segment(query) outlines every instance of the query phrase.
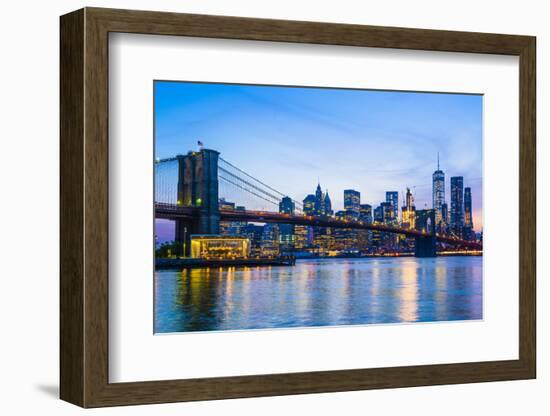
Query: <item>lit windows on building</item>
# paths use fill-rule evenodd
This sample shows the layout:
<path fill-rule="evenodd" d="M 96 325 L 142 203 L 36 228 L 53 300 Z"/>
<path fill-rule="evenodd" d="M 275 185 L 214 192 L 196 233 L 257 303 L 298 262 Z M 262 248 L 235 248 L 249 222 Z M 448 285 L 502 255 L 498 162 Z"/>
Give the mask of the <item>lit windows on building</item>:
<path fill-rule="evenodd" d="M 291 251 L 294 249 L 295 239 L 295 226 L 292 224 L 279 224 L 279 241 L 281 246 L 281 250 L 286 251 Z M 289 196 L 284 196 L 279 204 L 279 212 L 284 214 L 293 215 L 295 210 L 295 203 Z"/>
<path fill-rule="evenodd" d="M 316 199 L 315 195 L 311 194 L 309 194 L 304 198 L 303 203 L 303 210 L 304 214 L 309 215 L 315 215 L 315 211 Z"/>
<path fill-rule="evenodd" d="M 368 204 L 362 204 L 360 205 L 359 218 L 360 220 L 370 225 L 373 221 L 373 217 L 372 206 Z"/>
<path fill-rule="evenodd" d="M 464 201 L 463 176 L 456 176 L 451 178 L 451 199 L 450 222 L 450 226 L 451 232 L 457 236 L 461 235 L 464 222 Z"/>
<path fill-rule="evenodd" d="M 264 224 L 262 234 L 261 236 L 260 249 L 261 256 L 266 257 L 274 257 L 278 256 L 280 252 L 279 247 L 279 225 L 275 224 Z"/>
<path fill-rule="evenodd" d="M 247 222 L 243 221 L 220 221 L 220 228 L 219 233 L 222 235 L 244 235 L 245 227 L 246 229 Z M 245 211 L 245 206 L 236 206 L 234 202 L 230 202 L 223 198 L 219 198 L 219 210 L 228 210 Z"/>
<path fill-rule="evenodd" d="M 302 250 L 310 248 L 313 244 L 313 228 L 309 226 L 301 225 L 296 225 L 294 229 L 295 239 L 295 250 Z"/>
<path fill-rule="evenodd" d="M 475 235 L 473 231 L 473 225 L 472 201 L 471 188 L 466 186 L 464 189 L 464 222 L 463 237 L 466 239 L 471 240 L 475 239 Z"/>
<path fill-rule="evenodd" d="M 360 192 L 352 189 L 344 190 L 344 210 L 353 212 L 358 218 L 360 209 Z"/>
<path fill-rule="evenodd" d="M 472 205 L 471 187 L 465 187 L 464 190 L 464 226 L 466 227 L 473 228 Z"/>
<path fill-rule="evenodd" d="M 438 165 L 437 170 L 433 172 L 432 179 L 432 206 L 435 211 L 435 220 L 437 225 L 442 229 L 445 225 L 446 220 L 443 214 L 443 206 L 445 203 L 445 175 L 443 171 L 439 167 L 439 156 L 438 158 Z"/>
<path fill-rule="evenodd" d="M 416 215 L 416 209 L 414 203 L 414 199 L 412 194 L 409 188 L 407 188 L 405 199 L 405 204 L 402 208 L 402 227 L 409 229 L 415 229 Z"/>
<path fill-rule="evenodd" d="M 399 218 L 398 211 L 399 204 L 398 206 L 398 192 L 396 191 L 387 191 L 386 194 L 386 203 L 388 203 L 392 205 L 394 212 L 393 217 L 397 222 Z"/>
<path fill-rule="evenodd" d="M 239 259 L 248 258 L 250 255 L 250 241 L 247 237 L 214 235 L 191 235 L 191 257 L 194 258 L 217 259 Z"/>
<path fill-rule="evenodd" d="M 383 221 L 386 224 L 391 225 L 395 225 L 397 220 L 395 215 L 395 211 L 394 207 L 391 203 L 387 202 L 382 202 L 381 205 L 382 209 Z"/>

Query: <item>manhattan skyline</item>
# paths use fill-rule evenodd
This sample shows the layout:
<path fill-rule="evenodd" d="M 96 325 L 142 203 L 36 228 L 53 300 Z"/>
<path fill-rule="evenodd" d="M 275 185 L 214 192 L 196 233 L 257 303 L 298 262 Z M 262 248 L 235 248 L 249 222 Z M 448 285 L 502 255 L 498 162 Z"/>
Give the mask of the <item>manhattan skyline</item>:
<path fill-rule="evenodd" d="M 324 191 L 328 189 L 335 212 L 344 208 L 343 193 L 345 189 L 355 189 L 361 193 L 361 203 L 376 205 L 385 200 L 386 191 L 398 191 L 400 206 L 407 187 L 412 189 L 417 209 L 432 208 L 432 175 L 437 167 L 437 152 L 440 158 L 440 167 L 445 173 L 446 202 L 450 205 L 450 177 L 464 176 L 464 186 L 471 188 L 474 228 L 478 232 L 483 228 L 482 213 L 482 96 L 475 95 L 332 89 L 192 83 L 157 81 L 155 85 L 155 154 L 158 159 L 196 149 L 198 139 L 207 147 L 220 151 L 223 157 L 301 202 L 320 183 Z"/>

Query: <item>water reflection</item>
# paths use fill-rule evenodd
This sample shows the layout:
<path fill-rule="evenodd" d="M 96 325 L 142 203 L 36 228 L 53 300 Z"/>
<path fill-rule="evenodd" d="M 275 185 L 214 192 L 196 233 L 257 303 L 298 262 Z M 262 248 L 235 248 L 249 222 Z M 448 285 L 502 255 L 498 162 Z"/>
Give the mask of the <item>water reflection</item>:
<path fill-rule="evenodd" d="M 155 273 L 155 333 L 194 331 L 225 330 L 386 323 L 482 319 L 482 257 L 439 257 L 431 259 L 403 258 L 327 259 L 298 261 L 295 267 L 278 267 L 210 268 L 175 271 L 159 271 Z"/>

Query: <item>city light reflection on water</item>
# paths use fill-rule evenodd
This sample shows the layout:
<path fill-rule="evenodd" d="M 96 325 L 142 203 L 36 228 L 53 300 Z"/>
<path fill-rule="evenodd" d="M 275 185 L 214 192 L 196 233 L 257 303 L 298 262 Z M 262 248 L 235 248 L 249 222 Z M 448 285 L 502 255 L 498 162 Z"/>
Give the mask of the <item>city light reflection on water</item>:
<path fill-rule="evenodd" d="M 482 257 L 465 257 L 336 259 L 301 260 L 293 267 L 277 267 L 207 268 L 178 271 L 156 271 L 155 276 L 155 333 L 198 331 L 229 330 L 392 323 L 482 319 Z"/>

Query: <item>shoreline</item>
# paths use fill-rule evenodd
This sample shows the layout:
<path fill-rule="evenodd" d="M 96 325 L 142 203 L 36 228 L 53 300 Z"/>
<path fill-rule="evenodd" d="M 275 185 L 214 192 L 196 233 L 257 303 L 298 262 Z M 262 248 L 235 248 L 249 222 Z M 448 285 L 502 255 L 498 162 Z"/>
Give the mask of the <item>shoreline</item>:
<path fill-rule="evenodd" d="M 356 259 L 389 258 L 414 257 L 414 253 L 402 253 L 400 254 L 375 254 L 359 256 L 355 255 L 325 256 L 305 256 L 297 258 L 292 257 L 276 258 L 271 259 L 263 258 L 215 260 L 182 258 L 176 259 L 155 259 L 155 271 L 162 270 L 205 268 L 210 267 L 249 267 L 282 266 L 294 266 L 297 260 L 318 260 L 341 259 Z M 465 257 L 469 256 L 474 257 L 483 257 L 483 252 L 475 253 L 448 253 L 442 252 L 436 257 Z"/>

